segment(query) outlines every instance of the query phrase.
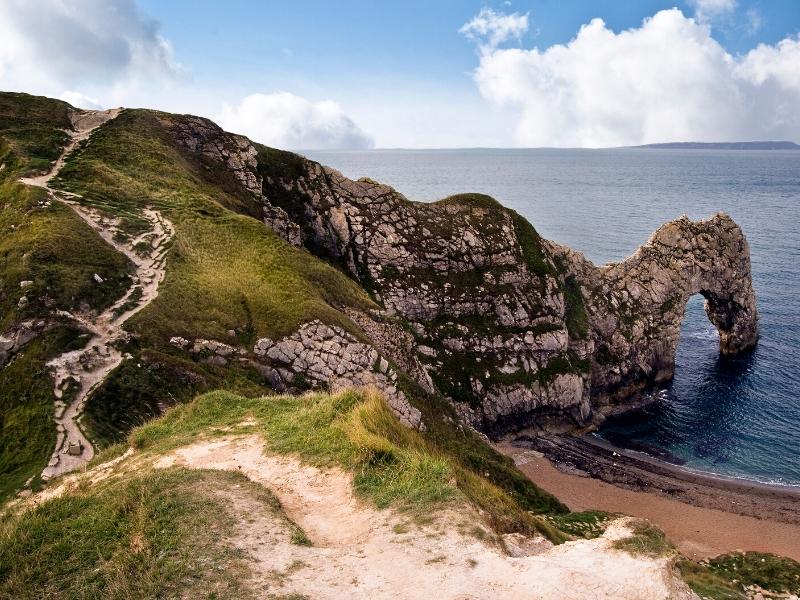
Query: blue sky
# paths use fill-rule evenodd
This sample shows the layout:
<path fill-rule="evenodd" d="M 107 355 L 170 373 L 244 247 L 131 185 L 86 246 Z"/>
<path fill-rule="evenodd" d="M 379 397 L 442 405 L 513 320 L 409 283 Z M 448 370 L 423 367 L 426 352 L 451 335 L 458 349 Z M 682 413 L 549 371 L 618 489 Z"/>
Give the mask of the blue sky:
<path fill-rule="evenodd" d="M 688 2 L 564 1 L 550 0 L 499 2 L 441 0 L 393 2 L 246 1 L 52 0 L 51 19 L 43 28 L 24 0 L 8 0 L 0 10 L 0 40 L 6 27 L 6 42 L 0 41 L 0 86 L 53 95 L 86 105 L 140 105 L 205 115 L 270 143 L 291 147 L 330 146 L 426 147 L 555 145 L 596 146 L 668 140 L 669 136 L 727 139 L 734 137 L 799 137 L 800 124 L 785 107 L 799 100 L 800 74 L 800 0 L 693 0 Z M 466 35 L 462 28 L 481 14 L 491 30 L 507 16 L 520 27 L 494 44 L 480 34 Z M 36 31 L 52 40 L 70 40 L 69 48 L 35 39 Z M 604 22 L 579 36 L 580 30 L 598 17 Z M 82 15 L 93 10 L 89 26 L 80 25 Z M 653 72 L 666 72 L 663 84 L 652 80 Z M 775 116 L 759 126 L 757 117 L 768 112 Z M 718 116 L 713 104 L 725 105 Z"/>

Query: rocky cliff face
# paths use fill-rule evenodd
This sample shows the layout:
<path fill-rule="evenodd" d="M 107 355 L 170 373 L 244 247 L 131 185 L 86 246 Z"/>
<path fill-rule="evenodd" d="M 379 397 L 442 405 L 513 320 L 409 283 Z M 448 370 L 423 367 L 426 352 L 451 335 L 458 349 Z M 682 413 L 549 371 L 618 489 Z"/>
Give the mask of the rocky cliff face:
<path fill-rule="evenodd" d="M 734 355 L 756 344 L 757 312 L 750 274 L 749 249 L 740 228 L 725 214 L 698 223 L 682 218 L 663 226 L 632 256 L 622 263 L 597 268 L 577 253 L 542 239 L 524 219 L 484 195 L 458 195 L 433 204 L 412 203 L 391 188 L 366 179 L 353 182 L 335 171 L 292 155 L 281 155 L 282 173 L 260 159 L 267 224 L 291 241 L 335 261 L 363 284 L 386 309 L 379 319 L 399 319 L 413 338 L 414 352 L 427 377 L 416 374 L 414 379 L 450 399 L 467 422 L 491 434 L 555 420 L 581 425 L 591 422 L 607 404 L 624 402 L 650 384 L 671 378 L 684 307 L 689 297 L 699 292 L 707 299 L 706 310 L 719 331 L 721 353 Z M 285 176 L 287 162 L 292 164 L 289 177 Z"/>
<path fill-rule="evenodd" d="M 700 293 L 705 299 L 705 309 L 709 319 L 719 332 L 720 353 L 724 355 L 736 354 L 755 346 L 758 335 L 756 299 L 752 284 L 748 243 L 738 225 L 727 215 L 720 213 L 705 221 L 693 222 L 684 216 L 659 228 L 644 245 L 623 262 L 596 268 L 579 254 L 551 244 L 553 251 L 580 280 L 584 292 L 594 347 L 592 358 L 591 388 L 594 404 L 623 401 L 650 383 L 665 381 L 673 377 L 675 354 L 686 304 L 691 295 Z"/>
<path fill-rule="evenodd" d="M 662 226 L 633 256 L 620 263 L 597 268 L 576 252 L 543 239 L 525 219 L 485 195 L 464 194 L 433 203 L 413 203 L 388 186 L 366 179 L 353 181 L 332 170 L 296 155 L 253 145 L 244 137 L 228 134 L 202 118 L 170 119 L 166 124 L 181 146 L 217 171 L 226 171 L 247 200 L 246 209 L 287 241 L 339 265 L 369 291 L 383 309 L 370 314 L 345 310 L 362 339 L 337 329 L 315 337 L 322 324 L 310 324 L 283 341 L 261 340 L 251 352 L 277 389 L 299 389 L 298 380 L 313 386 L 376 385 L 387 392 L 399 417 L 415 427 L 422 421 L 397 385 L 397 372 L 406 375 L 423 393 L 440 394 L 451 402 L 463 420 L 488 433 L 497 434 L 535 424 L 564 423 L 581 426 L 601 417 L 607 405 L 623 403 L 649 385 L 671 378 L 685 304 L 692 294 L 703 294 L 710 321 L 719 329 L 722 354 L 742 352 L 757 343 L 757 310 L 751 279 L 748 245 L 739 227 L 725 214 L 698 223 L 682 218 Z"/>

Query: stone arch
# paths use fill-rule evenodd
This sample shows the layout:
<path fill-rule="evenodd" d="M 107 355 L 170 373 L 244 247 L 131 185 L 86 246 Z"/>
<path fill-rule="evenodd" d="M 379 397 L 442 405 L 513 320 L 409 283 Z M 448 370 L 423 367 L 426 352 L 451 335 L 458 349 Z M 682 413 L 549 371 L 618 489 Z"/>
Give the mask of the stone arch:
<path fill-rule="evenodd" d="M 589 308 L 596 351 L 592 371 L 592 396 L 599 399 L 621 400 L 651 383 L 670 379 L 674 373 L 674 361 L 687 302 L 692 295 L 699 294 L 705 297 L 705 313 L 719 333 L 721 355 L 739 354 L 755 346 L 758 336 L 758 318 L 755 293 L 752 284 L 749 246 L 740 228 L 728 215 L 721 213 L 707 220 L 694 222 L 684 216 L 659 228 L 643 246 L 623 262 L 598 269 L 588 284 L 600 292 L 593 295 Z"/>

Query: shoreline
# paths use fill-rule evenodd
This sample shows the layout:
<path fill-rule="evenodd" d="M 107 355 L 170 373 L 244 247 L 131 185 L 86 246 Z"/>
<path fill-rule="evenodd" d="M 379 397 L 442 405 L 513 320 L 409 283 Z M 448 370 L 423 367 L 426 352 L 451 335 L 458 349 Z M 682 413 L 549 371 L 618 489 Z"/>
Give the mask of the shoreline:
<path fill-rule="evenodd" d="M 789 499 L 800 498 L 800 484 L 786 484 L 762 481 L 718 473 L 709 472 L 691 468 L 684 465 L 660 459 L 645 452 L 617 446 L 602 437 L 589 433 L 580 437 L 581 442 L 607 451 L 615 452 L 622 457 L 650 465 L 653 470 L 662 469 L 669 472 L 671 476 L 688 482 L 697 482 L 709 485 L 716 485 L 749 493 L 755 491 L 767 494 L 781 495 L 785 494 Z"/>
<path fill-rule="evenodd" d="M 521 471 L 538 485 L 577 511 L 595 509 L 647 518 L 664 530 L 680 551 L 690 558 L 701 559 L 736 550 L 753 550 L 778 554 L 800 561 L 800 488 L 755 482 L 696 472 L 635 452 L 618 448 L 606 441 L 592 436 L 548 435 L 520 435 L 497 444 L 497 449 L 513 459 Z"/>

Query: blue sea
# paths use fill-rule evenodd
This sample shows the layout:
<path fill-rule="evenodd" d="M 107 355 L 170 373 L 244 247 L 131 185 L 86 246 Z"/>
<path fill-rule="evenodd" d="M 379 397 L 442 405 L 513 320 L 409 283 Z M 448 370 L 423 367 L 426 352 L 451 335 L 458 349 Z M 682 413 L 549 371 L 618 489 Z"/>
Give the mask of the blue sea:
<path fill-rule="evenodd" d="M 580 250 L 597 265 L 626 258 L 662 223 L 685 214 L 696 220 L 724 210 L 742 226 L 750 243 L 755 287 L 759 301 L 761 339 L 754 353 L 733 360 L 718 357 L 718 335 L 703 311 L 702 297 L 694 296 L 687 305 L 673 382 L 652 392 L 657 400 L 645 412 L 609 422 L 599 434 L 619 445 L 661 455 L 689 469 L 766 482 L 800 486 L 800 151 L 655 150 L 651 149 L 582 150 L 569 149 L 501 150 L 467 150 L 311 151 L 309 157 L 338 169 L 351 178 L 366 176 L 390 184 L 412 200 L 431 201 L 459 192 L 485 192 L 527 217 L 543 236 Z"/>

